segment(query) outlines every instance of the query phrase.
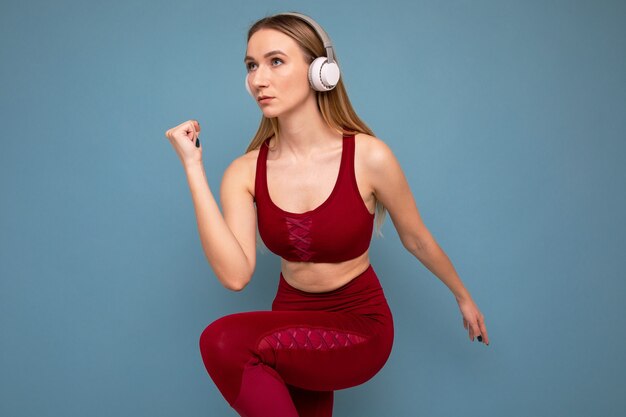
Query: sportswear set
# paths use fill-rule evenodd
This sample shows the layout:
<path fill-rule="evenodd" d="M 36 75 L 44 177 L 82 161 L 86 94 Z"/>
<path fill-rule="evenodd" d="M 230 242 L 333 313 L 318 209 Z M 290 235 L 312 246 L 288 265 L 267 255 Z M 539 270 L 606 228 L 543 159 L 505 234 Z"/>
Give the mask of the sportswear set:
<path fill-rule="evenodd" d="M 382 368 L 390 354 L 393 340 L 393 319 L 374 269 L 370 266 L 346 285 L 332 291 L 317 293 L 305 292 L 290 286 L 280 273 L 278 288 L 271 310 L 239 313 L 220 318 L 206 328 L 200 338 L 200 349 L 205 367 L 225 399 L 243 417 L 332 417 L 333 391 L 358 385 L 368 380 Z M 282 210 L 271 201 L 267 185 L 266 164 L 270 137 L 260 146 L 256 167 L 255 194 L 259 233 L 266 246 L 274 253 L 289 261 L 337 263 L 356 258 L 368 249 L 372 234 L 374 215 L 369 212 L 359 193 L 354 170 L 355 136 L 344 132 L 340 169 L 333 191 L 321 205 L 305 213 L 293 213 Z"/>

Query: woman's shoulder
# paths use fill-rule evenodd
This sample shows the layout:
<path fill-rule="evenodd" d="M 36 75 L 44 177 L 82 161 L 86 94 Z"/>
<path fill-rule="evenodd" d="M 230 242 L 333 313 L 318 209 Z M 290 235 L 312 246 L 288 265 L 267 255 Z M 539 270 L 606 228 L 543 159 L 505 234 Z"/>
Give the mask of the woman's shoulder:
<path fill-rule="evenodd" d="M 358 145 L 362 147 L 372 147 L 374 148 L 385 145 L 384 141 L 379 138 L 375 136 L 364 133 L 355 133 L 355 140 Z"/>
<path fill-rule="evenodd" d="M 392 151 L 386 143 L 377 137 L 363 133 L 357 133 L 355 136 L 355 149 L 356 157 L 363 163 L 372 168 L 375 168 L 388 162 L 394 158 Z"/>
<path fill-rule="evenodd" d="M 223 182 L 229 185 L 238 184 L 244 185 L 246 189 L 253 190 L 256 173 L 256 165 L 259 152 L 259 149 L 255 149 L 247 152 L 233 160 L 226 169 L 223 176 Z"/>
<path fill-rule="evenodd" d="M 256 166 L 257 160 L 259 153 L 259 149 L 256 149 L 249 151 L 238 157 L 233 160 L 228 167 L 226 171 L 232 173 L 244 174 L 248 174 L 256 170 Z"/>

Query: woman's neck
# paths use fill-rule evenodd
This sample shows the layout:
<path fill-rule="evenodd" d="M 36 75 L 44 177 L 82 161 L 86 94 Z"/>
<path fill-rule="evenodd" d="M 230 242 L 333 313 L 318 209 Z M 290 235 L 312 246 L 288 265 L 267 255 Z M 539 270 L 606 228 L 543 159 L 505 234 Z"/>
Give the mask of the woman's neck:
<path fill-rule="evenodd" d="M 307 157 L 311 154 L 328 148 L 330 143 L 341 133 L 330 127 L 324 120 L 318 108 L 315 100 L 311 100 L 296 111 L 289 114 L 279 116 L 278 120 L 279 126 L 278 149 L 280 153 L 286 152 L 297 157 Z"/>

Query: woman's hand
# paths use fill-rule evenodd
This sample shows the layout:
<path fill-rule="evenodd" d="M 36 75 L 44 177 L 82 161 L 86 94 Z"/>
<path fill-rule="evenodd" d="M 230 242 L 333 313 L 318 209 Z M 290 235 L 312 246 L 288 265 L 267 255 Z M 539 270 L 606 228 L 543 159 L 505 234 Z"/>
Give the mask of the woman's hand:
<path fill-rule="evenodd" d="M 181 124 L 166 131 L 165 135 L 169 140 L 184 166 L 202 162 L 202 148 L 199 141 L 199 133 L 201 129 L 197 120 L 189 120 Z"/>
<path fill-rule="evenodd" d="M 471 298 L 467 299 L 457 300 L 461 312 L 463 317 L 463 325 L 465 329 L 469 330 L 469 337 L 472 342 L 476 336 L 480 342 L 481 341 L 487 345 L 489 345 L 489 341 L 483 315 L 479 310 Z"/>

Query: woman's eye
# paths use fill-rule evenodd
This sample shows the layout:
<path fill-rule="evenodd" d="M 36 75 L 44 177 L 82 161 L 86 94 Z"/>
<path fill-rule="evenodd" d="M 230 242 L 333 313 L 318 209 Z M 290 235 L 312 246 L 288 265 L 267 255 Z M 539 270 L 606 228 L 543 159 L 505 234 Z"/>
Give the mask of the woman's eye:
<path fill-rule="evenodd" d="M 272 61 L 272 63 L 274 66 L 279 65 L 283 63 L 282 59 L 278 58 L 273 58 Z"/>
<path fill-rule="evenodd" d="M 249 71 L 254 70 L 256 68 L 256 64 L 252 62 L 250 62 L 246 64 L 246 69 Z"/>

